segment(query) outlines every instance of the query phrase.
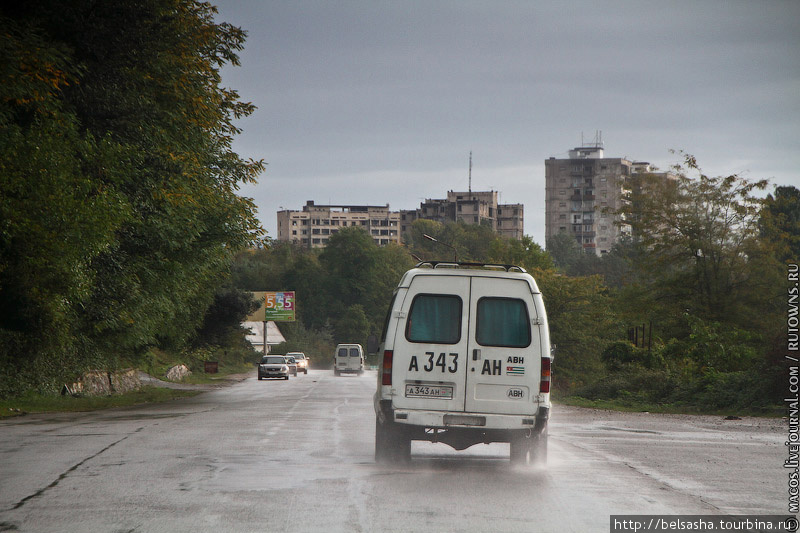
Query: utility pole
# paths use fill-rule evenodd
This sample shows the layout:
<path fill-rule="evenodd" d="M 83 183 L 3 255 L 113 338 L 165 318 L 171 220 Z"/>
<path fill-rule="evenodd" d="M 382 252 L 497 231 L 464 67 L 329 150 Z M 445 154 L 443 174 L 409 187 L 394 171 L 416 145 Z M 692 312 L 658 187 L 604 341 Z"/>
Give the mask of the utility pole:
<path fill-rule="evenodd" d="M 469 177 L 468 188 L 469 194 L 471 194 L 471 181 L 472 161 L 472 151 L 470 151 L 469 162 Z"/>

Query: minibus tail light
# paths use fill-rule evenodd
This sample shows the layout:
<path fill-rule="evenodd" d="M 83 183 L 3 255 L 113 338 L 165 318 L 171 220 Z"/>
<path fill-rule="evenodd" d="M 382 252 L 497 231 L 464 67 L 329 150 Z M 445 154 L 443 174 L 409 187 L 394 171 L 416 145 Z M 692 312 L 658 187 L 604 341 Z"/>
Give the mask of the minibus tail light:
<path fill-rule="evenodd" d="M 382 375 L 382 379 L 381 381 L 382 385 L 392 386 L 392 372 L 393 354 L 393 350 L 385 350 L 383 358 Z"/>
<path fill-rule="evenodd" d="M 548 357 L 541 357 L 541 374 L 540 389 L 540 393 L 550 393 L 551 375 L 551 359 Z"/>

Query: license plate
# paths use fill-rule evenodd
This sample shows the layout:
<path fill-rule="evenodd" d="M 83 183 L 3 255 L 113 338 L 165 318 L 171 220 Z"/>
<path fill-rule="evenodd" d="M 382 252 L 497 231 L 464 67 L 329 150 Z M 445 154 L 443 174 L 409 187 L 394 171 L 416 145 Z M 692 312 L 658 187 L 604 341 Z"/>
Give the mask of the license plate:
<path fill-rule="evenodd" d="M 441 399 L 453 399 L 453 386 L 439 386 L 417 385 L 411 385 L 407 384 L 405 394 L 406 397 Z"/>

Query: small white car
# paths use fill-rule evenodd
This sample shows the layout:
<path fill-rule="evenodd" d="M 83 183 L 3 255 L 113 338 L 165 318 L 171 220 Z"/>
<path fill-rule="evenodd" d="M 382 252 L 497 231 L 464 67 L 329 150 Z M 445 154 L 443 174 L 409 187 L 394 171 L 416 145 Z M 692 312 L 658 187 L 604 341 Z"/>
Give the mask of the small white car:
<path fill-rule="evenodd" d="M 295 358 L 287 353 L 284 357 L 288 366 L 289 366 L 289 370 L 290 374 L 296 377 L 298 372 L 298 366 Z"/>
<path fill-rule="evenodd" d="M 545 463 L 547 451 L 547 426 L 550 414 L 550 379 L 551 357 L 548 325 L 542 296 L 533 278 L 521 268 L 508 265 L 426 262 L 405 273 L 394 293 L 380 342 L 378 381 L 374 401 L 376 417 L 375 456 L 377 461 L 409 460 L 411 440 L 442 442 L 460 451 L 477 443 L 510 442 L 510 460 L 515 463 Z"/>
<path fill-rule="evenodd" d="M 308 367 L 311 360 L 302 352 L 289 352 L 286 356 L 291 356 L 295 359 L 297 366 L 297 372 L 303 371 L 302 372 L 307 375 L 308 373 Z"/>
<path fill-rule="evenodd" d="M 264 378 L 278 377 L 287 380 L 289 379 L 290 369 L 285 357 L 282 355 L 271 356 L 263 356 L 258 367 L 258 379 L 261 380 Z"/>
<path fill-rule="evenodd" d="M 339 344 L 335 350 L 334 359 L 334 374 L 338 376 L 344 373 L 354 373 L 360 375 L 364 373 L 364 352 L 361 344 Z"/>

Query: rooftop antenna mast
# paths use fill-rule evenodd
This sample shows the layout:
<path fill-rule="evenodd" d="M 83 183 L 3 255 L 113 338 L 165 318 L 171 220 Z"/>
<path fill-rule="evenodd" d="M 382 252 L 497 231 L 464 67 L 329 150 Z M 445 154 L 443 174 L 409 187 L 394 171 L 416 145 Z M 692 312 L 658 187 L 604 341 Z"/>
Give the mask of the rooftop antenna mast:
<path fill-rule="evenodd" d="M 472 151 L 470 151 L 469 164 L 469 187 L 468 191 L 470 195 L 471 193 L 471 181 L 472 161 Z"/>

